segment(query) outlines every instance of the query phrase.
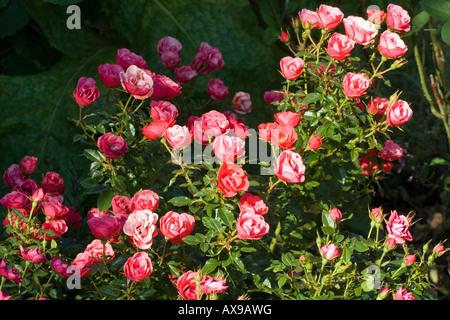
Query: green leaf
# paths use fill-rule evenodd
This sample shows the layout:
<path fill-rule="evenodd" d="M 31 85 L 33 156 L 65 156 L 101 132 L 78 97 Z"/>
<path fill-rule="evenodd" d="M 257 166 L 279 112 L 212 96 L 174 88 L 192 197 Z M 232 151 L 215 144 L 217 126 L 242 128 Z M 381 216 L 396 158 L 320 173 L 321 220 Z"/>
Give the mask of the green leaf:
<path fill-rule="evenodd" d="M 89 149 L 85 149 L 84 151 L 84 155 L 91 161 L 96 162 L 102 162 L 102 157 L 98 151 L 98 150 Z"/>
<path fill-rule="evenodd" d="M 222 263 L 218 261 L 218 260 L 214 258 L 209 258 L 211 259 L 207 260 L 202 268 L 202 271 L 206 274 L 208 274 L 212 272 Z"/>
<path fill-rule="evenodd" d="M 188 235 L 183 238 L 183 242 L 189 245 L 196 245 L 202 242 L 201 241 L 198 237 L 197 237 L 194 235 Z"/>
<path fill-rule="evenodd" d="M 234 215 L 232 211 L 224 207 L 218 209 L 218 216 L 228 227 L 232 228 L 234 223 L 235 219 Z"/>
<path fill-rule="evenodd" d="M 322 221 L 324 226 L 326 227 L 330 227 L 334 229 L 335 227 L 335 222 L 331 216 L 327 211 L 322 211 Z"/>
<path fill-rule="evenodd" d="M 167 201 L 175 206 L 179 207 L 184 206 L 191 204 L 192 200 L 192 199 L 189 198 L 184 196 L 177 196 L 179 197 L 175 197 Z"/>
<path fill-rule="evenodd" d="M 364 243 L 360 241 L 357 241 L 355 245 L 355 250 L 359 252 L 364 252 L 370 249 L 369 248 L 365 243 Z"/>
<path fill-rule="evenodd" d="M 441 31 L 441 35 L 442 39 L 446 44 L 450 46 L 450 20 L 447 20 L 442 27 Z"/>
<path fill-rule="evenodd" d="M 239 271 L 245 273 L 247 272 L 245 268 L 244 264 L 240 258 L 239 257 L 239 252 L 231 252 L 230 257 L 232 261 L 232 263 L 236 266 Z"/>
<path fill-rule="evenodd" d="M 308 93 L 302 103 L 304 105 L 308 105 L 317 102 L 323 96 L 319 93 Z"/>
<path fill-rule="evenodd" d="M 427 11 L 422 11 L 412 18 L 411 23 L 414 27 L 414 31 L 418 32 L 419 31 L 427 24 L 430 18 L 430 16 Z"/>
<path fill-rule="evenodd" d="M 450 1 L 446 0 L 423 0 L 419 2 L 423 9 L 432 16 L 438 19 L 446 20 L 450 20 Z"/>
<path fill-rule="evenodd" d="M 352 253 L 351 250 L 350 250 L 346 247 L 343 248 L 342 258 L 344 263 L 346 263 L 350 262 L 351 257 Z"/>
<path fill-rule="evenodd" d="M 108 210 L 111 206 L 111 202 L 115 194 L 114 192 L 110 190 L 106 190 L 99 195 L 97 202 L 97 206 L 100 212 L 103 211 Z"/>
<path fill-rule="evenodd" d="M 431 165 L 441 165 L 450 166 L 450 162 L 442 158 L 435 157 L 437 158 L 433 158 L 430 164 Z"/>

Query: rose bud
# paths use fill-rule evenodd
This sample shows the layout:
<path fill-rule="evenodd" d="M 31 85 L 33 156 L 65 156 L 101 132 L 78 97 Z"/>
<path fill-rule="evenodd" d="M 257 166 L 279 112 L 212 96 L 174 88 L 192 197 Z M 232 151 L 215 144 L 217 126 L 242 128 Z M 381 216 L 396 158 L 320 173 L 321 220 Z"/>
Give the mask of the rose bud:
<path fill-rule="evenodd" d="M 76 87 L 73 92 L 73 95 L 78 105 L 85 107 L 89 105 L 95 101 L 100 96 L 99 90 L 96 86 L 96 81 L 92 78 L 81 77 L 78 82 Z"/>
<path fill-rule="evenodd" d="M 29 250 L 24 249 L 24 248 L 20 243 L 19 248 L 23 258 L 34 263 L 41 263 L 46 260 L 45 256 L 42 255 L 41 251 L 37 248 L 33 248 Z"/>
<path fill-rule="evenodd" d="M 386 14 L 383 10 L 371 9 L 367 9 L 368 20 L 375 24 L 381 25 L 386 19 Z"/>
<path fill-rule="evenodd" d="M 302 9 L 302 10 L 298 12 L 299 17 L 302 25 L 304 29 L 317 29 L 320 27 L 317 13 L 314 11 L 309 10 L 305 8 Z"/>
<path fill-rule="evenodd" d="M 179 64 L 181 62 L 181 58 L 178 52 L 172 51 L 166 51 L 161 54 L 162 64 L 167 68 L 171 70 L 175 69 Z"/>
<path fill-rule="evenodd" d="M 105 86 L 109 88 L 113 88 L 117 87 L 121 85 L 120 77 L 120 73 L 125 71 L 124 70 L 120 65 L 116 64 L 101 64 L 103 65 L 99 65 L 97 69 L 98 69 L 99 77 L 102 82 Z"/>
<path fill-rule="evenodd" d="M 409 266 L 413 264 L 416 260 L 416 256 L 414 255 L 409 255 L 404 257 L 404 262 L 405 266 Z"/>
<path fill-rule="evenodd" d="M 272 91 L 268 91 L 264 92 L 264 99 L 267 104 L 272 105 L 273 105 L 273 102 L 278 101 L 276 102 L 281 102 L 284 98 L 284 94 L 275 90 L 270 90 Z"/>
<path fill-rule="evenodd" d="M 128 147 L 125 141 L 121 136 L 117 136 L 111 133 L 106 133 L 99 137 L 97 141 L 97 145 L 100 151 L 108 158 L 113 159 L 117 159 L 123 156 L 127 151 Z"/>
<path fill-rule="evenodd" d="M 47 172 L 42 182 L 41 183 L 42 188 L 47 192 L 51 192 L 51 193 L 55 192 L 61 194 L 61 195 L 65 192 L 65 188 L 64 181 L 57 172 Z"/>
<path fill-rule="evenodd" d="M 328 260 L 331 260 L 339 256 L 340 254 L 339 249 L 333 244 L 329 244 L 321 247 L 320 251 L 323 257 Z"/>
<path fill-rule="evenodd" d="M 336 223 L 340 222 L 342 219 L 342 214 L 340 210 L 336 208 L 334 208 L 329 211 L 329 214 L 335 222 Z"/>

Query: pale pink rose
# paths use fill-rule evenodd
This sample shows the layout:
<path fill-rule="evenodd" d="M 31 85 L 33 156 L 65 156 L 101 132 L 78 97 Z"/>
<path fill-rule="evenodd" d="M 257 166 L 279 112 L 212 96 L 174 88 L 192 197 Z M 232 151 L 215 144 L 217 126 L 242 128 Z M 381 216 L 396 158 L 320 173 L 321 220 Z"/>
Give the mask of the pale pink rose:
<path fill-rule="evenodd" d="M 191 144 L 192 141 L 192 137 L 190 132 L 187 126 L 174 125 L 166 130 L 165 134 L 165 138 L 172 148 L 176 150 L 182 149 L 187 146 Z"/>
<path fill-rule="evenodd" d="M 305 8 L 302 9 L 302 10 L 298 12 L 299 17 L 302 25 L 304 29 L 317 29 L 320 27 L 317 13 L 314 11 L 309 10 Z"/>
<path fill-rule="evenodd" d="M 134 65 L 139 68 L 143 69 L 147 69 L 148 67 L 147 62 L 140 56 L 132 52 L 128 49 L 124 48 L 120 49 L 118 49 L 116 56 L 117 64 L 118 64 L 124 69 L 122 70 L 126 70 L 132 65 Z"/>
<path fill-rule="evenodd" d="M 20 244 L 19 247 L 21 253 L 23 258 L 34 263 L 41 263 L 45 261 L 46 259 L 44 255 L 42 255 L 41 250 L 40 252 L 39 248 L 34 248 L 27 250 Z"/>
<path fill-rule="evenodd" d="M 364 94 L 365 94 L 370 85 L 369 79 L 363 74 L 359 73 L 357 74 L 349 72 L 345 76 L 342 83 L 344 92 L 348 98 L 358 98 Z"/>
<path fill-rule="evenodd" d="M 388 237 L 394 240 L 396 244 L 404 245 L 406 239 L 408 242 L 413 240 L 412 236 L 409 230 L 411 219 L 403 215 L 398 215 L 396 210 L 392 211 L 388 221 L 386 224 L 386 228 L 388 232 Z"/>
<path fill-rule="evenodd" d="M 391 126 L 400 126 L 407 122 L 412 118 L 413 112 L 409 105 L 406 101 L 400 100 L 396 100 L 392 105 L 387 111 L 386 114 L 386 119 L 387 123 Z"/>
<path fill-rule="evenodd" d="M 374 24 L 368 20 L 366 20 L 360 17 L 354 16 L 349 16 L 343 20 L 346 33 L 349 38 L 353 40 L 357 43 L 361 45 L 367 45 L 371 43 L 374 39 L 377 34 L 377 30 Z"/>
<path fill-rule="evenodd" d="M 286 125 L 294 127 L 298 126 L 302 118 L 298 113 L 291 111 L 287 111 L 283 112 L 279 112 L 274 115 L 274 117 L 276 121 L 279 125 Z"/>
<path fill-rule="evenodd" d="M 244 193 L 241 198 L 239 206 L 242 211 L 246 208 L 250 208 L 254 210 L 256 214 L 264 215 L 264 214 L 268 213 L 269 208 L 268 207 L 261 198 L 255 195 L 253 195 L 249 193 Z"/>
<path fill-rule="evenodd" d="M 208 275 L 206 275 L 200 282 L 200 287 L 202 292 L 206 294 L 211 294 L 215 292 L 217 293 L 221 293 L 225 291 L 225 290 L 229 287 L 225 285 L 226 280 L 224 278 L 222 281 L 222 276 L 220 275 L 216 278 L 214 278 Z"/>
<path fill-rule="evenodd" d="M 141 69 L 134 65 L 132 65 L 124 72 L 120 72 L 120 78 L 122 87 L 135 98 L 141 100 L 148 98 L 153 95 L 153 87 L 154 83 L 152 77 L 147 70 Z"/>
<path fill-rule="evenodd" d="M 92 78 L 81 77 L 78 82 L 76 87 L 73 92 L 73 95 L 78 105 L 83 107 L 87 106 L 91 104 L 96 100 L 97 100 L 100 94 L 99 90 L 96 86 L 96 81 Z"/>
<path fill-rule="evenodd" d="M 294 152 L 289 150 L 284 150 L 279 156 L 276 162 L 275 167 L 275 172 L 278 178 L 285 181 L 292 183 L 302 183 L 305 179 L 305 170 L 306 168 L 302 161 L 300 154 Z"/>
<path fill-rule="evenodd" d="M 135 253 L 132 257 L 128 258 L 124 266 L 124 273 L 127 278 L 135 282 L 139 282 L 148 278 L 152 274 L 153 270 L 152 262 L 148 255 L 145 251 L 140 251 L 142 252 Z"/>
<path fill-rule="evenodd" d="M 391 162 L 392 161 L 398 160 L 399 158 L 403 157 L 403 149 L 397 144 L 395 142 L 391 140 L 387 140 L 383 145 L 383 151 L 378 151 L 379 155 L 383 160 Z"/>
<path fill-rule="evenodd" d="M 179 115 L 177 107 L 168 101 L 156 101 L 152 100 L 150 103 L 150 108 L 151 108 L 150 112 L 152 120 L 155 122 L 161 120 L 172 119 L 176 119 Z"/>
<path fill-rule="evenodd" d="M 160 233 L 165 237 L 172 243 L 181 243 L 184 237 L 188 235 L 192 232 L 195 225 L 195 221 L 194 216 L 184 213 L 179 214 L 178 212 L 170 211 L 160 218 Z"/>
<path fill-rule="evenodd" d="M 210 136 L 218 136 L 222 134 L 226 133 L 229 125 L 229 122 L 226 116 L 222 113 L 215 110 L 202 114 L 201 120 L 202 128 L 204 133 Z"/>
<path fill-rule="evenodd" d="M 194 79 L 198 74 L 198 71 L 194 69 L 190 66 L 181 66 L 174 69 L 175 76 L 178 82 L 183 85 Z"/>
<path fill-rule="evenodd" d="M 270 226 L 265 220 L 263 216 L 256 213 L 253 208 L 246 207 L 242 210 L 236 222 L 236 229 L 238 233 L 238 238 L 248 240 L 260 240 L 264 234 L 265 235 L 269 232 Z"/>
<path fill-rule="evenodd" d="M 415 300 L 417 299 L 413 296 L 412 292 L 408 292 L 407 290 L 400 287 L 396 292 L 394 296 L 394 300 Z"/>
<path fill-rule="evenodd" d="M 117 87 L 121 85 L 120 77 L 120 73 L 125 71 L 124 70 L 120 65 L 116 64 L 103 64 L 98 66 L 98 71 L 99 77 L 103 84 L 107 87 L 112 88 Z"/>
<path fill-rule="evenodd" d="M 153 238 L 157 235 L 157 229 L 156 224 L 158 219 L 158 215 L 149 210 L 138 210 L 131 213 L 125 223 L 123 227 L 123 231 L 130 239 L 137 248 L 144 250 L 150 248 L 153 242 Z"/>
<path fill-rule="evenodd" d="M 222 163 L 234 163 L 238 159 L 245 155 L 245 141 L 237 136 L 229 136 L 224 134 L 215 138 L 212 144 L 214 153 L 217 157 Z"/>
<path fill-rule="evenodd" d="M 387 30 L 380 35 L 380 38 L 378 48 L 379 51 L 384 57 L 392 59 L 397 59 L 403 56 L 407 52 L 408 48 L 398 34 Z"/>
<path fill-rule="evenodd" d="M 395 31 L 399 31 L 403 33 L 409 32 L 411 28 L 410 23 L 411 19 L 407 11 L 402 8 L 401 6 L 393 4 L 388 4 L 387 11 L 386 22 L 390 29 Z"/>
<path fill-rule="evenodd" d="M 158 194 L 151 190 L 144 190 L 135 194 L 130 200 L 130 209 L 132 212 L 138 210 L 149 210 L 153 212 L 158 208 L 159 202 L 159 198 Z"/>
<path fill-rule="evenodd" d="M 179 40 L 173 37 L 169 36 L 165 36 L 158 41 L 157 47 L 157 51 L 160 56 L 165 52 L 169 51 L 173 51 L 178 53 L 182 50 L 183 46 Z"/>
<path fill-rule="evenodd" d="M 347 36 L 336 32 L 329 38 L 328 42 L 327 51 L 330 57 L 336 60 L 343 61 L 346 57 L 350 56 L 350 52 L 354 49 L 355 41 L 351 39 Z"/>
<path fill-rule="evenodd" d="M 383 117 L 389 104 L 389 99 L 385 98 L 377 97 L 373 98 L 371 98 L 368 104 L 368 110 L 370 113 L 379 117 Z"/>
<path fill-rule="evenodd" d="M 330 243 L 332 244 L 325 245 L 321 247 L 320 251 L 323 257 L 327 259 L 327 260 L 331 260 L 339 256 L 340 254 L 339 249 L 335 246 L 337 245 Z"/>
<path fill-rule="evenodd" d="M 231 102 L 233 107 L 234 111 L 240 114 L 246 114 L 252 111 L 252 103 L 251 98 L 249 93 L 241 91 L 238 92 L 236 92 Z"/>
<path fill-rule="evenodd" d="M 286 56 L 280 60 L 280 66 L 282 74 L 287 80 L 294 80 L 296 79 L 302 74 L 304 62 L 302 58 L 296 57 Z"/>
<path fill-rule="evenodd" d="M 371 9 L 367 9 L 368 20 L 375 24 L 382 24 L 386 19 L 386 14 L 383 10 Z"/>
<path fill-rule="evenodd" d="M 341 23 L 344 16 L 344 15 L 340 9 L 336 7 L 334 7 L 327 5 L 321 4 L 317 10 L 316 11 L 318 18 L 320 28 L 330 30 L 335 28 Z"/>
<path fill-rule="evenodd" d="M 212 78 L 208 83 L 207 89 L 210 94 L 212 99 L 217 100 L 223 100 L 227 97 L 229 92 L 229 88 L 223 84 L 225 83 L 220 79 L 216 78 Z"/>

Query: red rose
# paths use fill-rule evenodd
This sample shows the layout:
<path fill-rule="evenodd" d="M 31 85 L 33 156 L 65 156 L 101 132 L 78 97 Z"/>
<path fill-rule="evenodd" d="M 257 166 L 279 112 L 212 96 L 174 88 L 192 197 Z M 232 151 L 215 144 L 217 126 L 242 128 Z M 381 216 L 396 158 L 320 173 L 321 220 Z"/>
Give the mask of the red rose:
<path fill-rule="evenodd" d="M 49 192 L 56 192 L 60 194 L 62 194 L 65 192 L 65 188 L 64 181 L 57 172 L 47 172 L 42 182 L 41 183 L 42 188 L 46 191 Z"/>
<path fill-rule="evenodd" d="M 148 255 L 145 251 L 141 251 L 134 254 L 132 257 L 128 258 L 124 265 L 124 273 L 126 277 L 132 281 L 137 282 L 147 279 L 151 275 L 153 268 L 151 260 Z"/>
<path fill-rule="evenodd" d="M 142 132 L 145 137 L 150 140 L 156 140 L 164 136 L 165 133 L 167 129 L 175 125 L 176 121 L 175 119 L 164 119 L 166 120 L 162 120 L 150 123 L 150 124 L 145 126 L 142 128 Z"/>
<path fill-rule="evenodd" d="M 224 163 L 219 170 L 218 175 L 218 187 L 225 197 L 232 197 L 236 195 L 238 191 L 247 191 L 249 186 L 249 182 L 247 177 L 243 169 L 239 166 L 235 164 L 230 164 Z"/>
<path fill-rule="evenodd" d="M 278 147 L 285 150 L 292 150 L 296 148 L 292 145 L 298 139 L 298 135 L 295 130 L 291 125 L 279 125 L 274 129 L 272 130 L 271 135 L 271 142 Z"/>

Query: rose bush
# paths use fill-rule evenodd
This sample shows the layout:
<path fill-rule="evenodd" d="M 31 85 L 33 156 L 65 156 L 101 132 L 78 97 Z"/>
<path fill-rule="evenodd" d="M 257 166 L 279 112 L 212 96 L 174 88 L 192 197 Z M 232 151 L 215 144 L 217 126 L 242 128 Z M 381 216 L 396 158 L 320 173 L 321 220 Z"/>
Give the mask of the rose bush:
<path fill-rule="evenodd" d="M 219 48 L 202 41 L 189 65 L 180 66 L 183 46 L 177 39 L 168 36 L 159 41 L 156 48 L 161 60 L 150 63 L 143 57 L 125 48 L 117 50 L 115 66 L 104 63 L 96 70 L 104 88 L 99 88 L 93 78 L 81 77 L 74 91 L 74 103 L 79 105 L 80 117 L 73 122 L 81 129 L 76 141 L 85 145 L 84 156 L 91 161 L 90 174 L 82 183 L 85 193 L 96 197 L 96 206 L 83 215 L 64 205 L 64 180 L 55 172 L 46 173 L 40 184 L 31 178 L 37 159 L 29 156 L 7 169 L 2 177 L 11 190 L 0 201 L 7 213 L 3 225 L 8 236 L 2 240 L 1 297 L 19 299 L 51 298 L 56 299 L 236 299 L 244 297 L 266 299 L 432 299 L 428 271 L 446 250 L 440 242 L 431 249 L 429 241 L 419 249 L 412 245 L 413 213 L 384 212 L 382 207 L 366 211 L 378 182 L 394 174 L 391 170 L 403 155 L 402 148 L 390 138 L 390 133 L 411 120 L 413 109 L 397 92 L 387 97 L 379 97 L 374 85 L 382 85 L 388 72 L 399 68 L 406 62 L 402 57 L 406 50 L 400 35 L 408 29 L 407 14 L 401 8 L 388 6 L 384 27 L 384 14 L 368 11 L 368 17 L 345 17 L 339 8 L 322 5 L 315 11 L 302 9 L 292 23 L 294 38 L 288 30 L 280 38 L 292 53 L 272 65 L 280 70 L 280 86 L 263 95 L 274 117 L 252 129 L 245 120 L 261 107 L 252 105 L 251 94 L 240 90 L 229 97 L 229 89 L 216 73 L 226 65 Z M 201 77 L 211 77 L 204 91 L 211 98 L 205 102 L 187 89 Z M 373 19 L 382 27 L 395 34 L 383 33 L 373 24 Z M 158 74 L 152 71 L 152 64 L 164 66 Z M 103 103 L 99 92 L 106 92 L 108 96 Z M 66 249 L 76 242 L 74 250 Z"/>

